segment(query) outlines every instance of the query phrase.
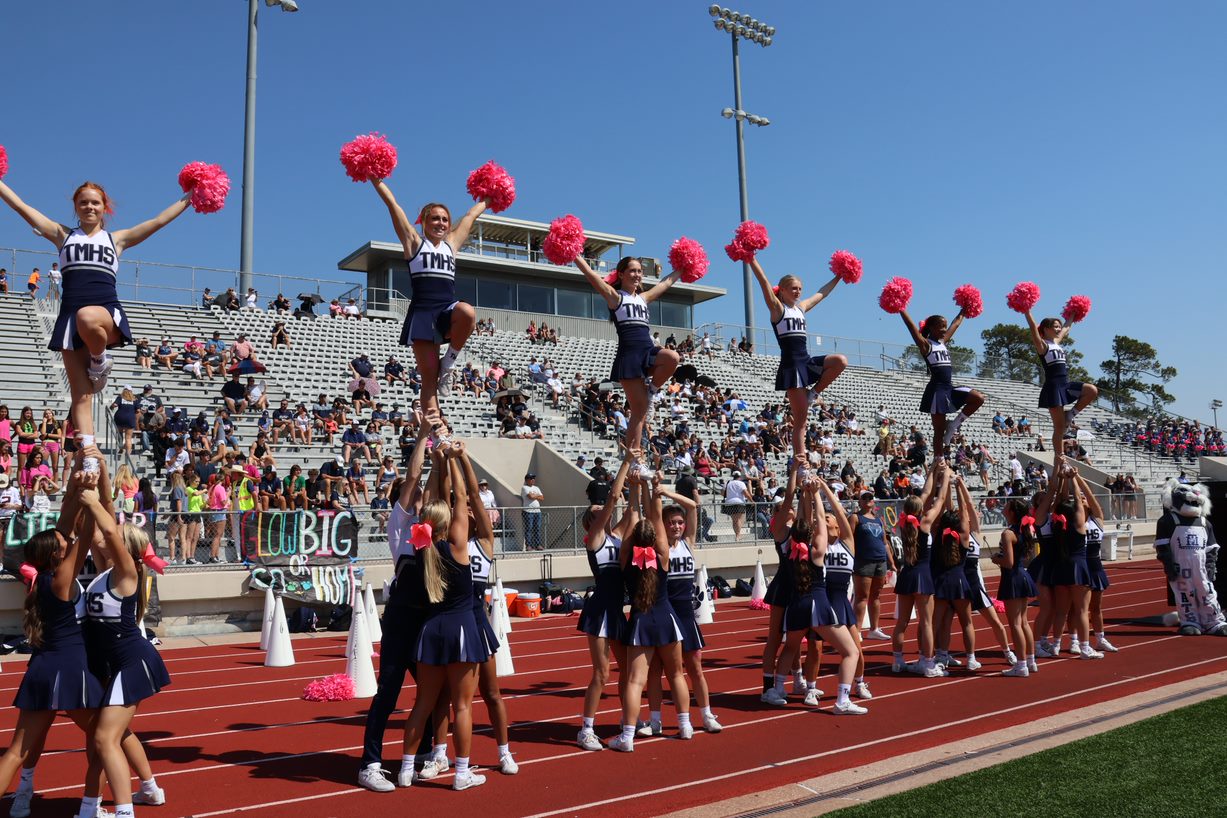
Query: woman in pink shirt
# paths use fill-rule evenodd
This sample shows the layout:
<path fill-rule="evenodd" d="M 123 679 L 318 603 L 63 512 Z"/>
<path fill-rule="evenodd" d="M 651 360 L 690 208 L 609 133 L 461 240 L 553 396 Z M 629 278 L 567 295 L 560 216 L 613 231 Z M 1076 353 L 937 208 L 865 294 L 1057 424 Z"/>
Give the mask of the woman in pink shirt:
<path fill-rule="evenodd" d="M 210 563 L 218 563 L 223 562 L 220 556 L 221 540 L 226 527 L 227 514 L 230 509 L 230 494 L 225 480 L 215 474 L 210 477 L 210 486 L 208 495 L 207 506 L 210 512 L 208 517 L 211 537 L 211 550 Z"/>

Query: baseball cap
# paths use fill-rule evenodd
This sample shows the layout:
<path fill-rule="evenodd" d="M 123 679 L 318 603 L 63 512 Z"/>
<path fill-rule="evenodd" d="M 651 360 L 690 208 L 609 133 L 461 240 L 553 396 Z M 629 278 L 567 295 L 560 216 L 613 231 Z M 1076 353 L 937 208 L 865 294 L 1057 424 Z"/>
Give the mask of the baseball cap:
<path fill-rule="evenodd" d="M 0 489 L 7 489 L 10 484 L 10 480 L 9 476 L 5 473 L 0 472 Z"/>
<path fill-rule="evenodd" d="M 488 479 L 483 478 L 478 481 L 478 485 L 488 485 L 489 483 Z"/>
<path fill-rule="evenodd" d="M 345 465 L 344 460 L 342 456 L 338 454 L 334 458 L 335 463 L 338 465 Z"/>
<path fill-rule="evenodd" d="M 525 479 L 535 479 L 537 475 L 533 472 L 529 472 L 525 474 Z"/>
<path fill-rule="evenodd" d="M 145 384 L 143 387 L 143 391 L 149 391 L 153 389 L 153 385 L 149 384 Z"/>

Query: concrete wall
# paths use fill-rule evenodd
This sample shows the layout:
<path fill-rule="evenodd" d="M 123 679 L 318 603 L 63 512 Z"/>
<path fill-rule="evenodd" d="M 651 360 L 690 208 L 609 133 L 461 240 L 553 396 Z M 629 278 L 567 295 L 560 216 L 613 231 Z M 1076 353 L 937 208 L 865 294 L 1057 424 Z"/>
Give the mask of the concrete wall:
<path fill-rule="evenodd" d="M 543 506 L 581 506 L 587 504 L 585 490 L 590 478 L 570 461 L 541 441 L 511 440 L 496 438 L 474 438 L 465 441 L 477 475 L 488 479 L 500 506 L 518 507 L 521 503 L 520 492 L 525 474 L 532 470 L 537 476 L 537 485 L 544 495 Z"/>

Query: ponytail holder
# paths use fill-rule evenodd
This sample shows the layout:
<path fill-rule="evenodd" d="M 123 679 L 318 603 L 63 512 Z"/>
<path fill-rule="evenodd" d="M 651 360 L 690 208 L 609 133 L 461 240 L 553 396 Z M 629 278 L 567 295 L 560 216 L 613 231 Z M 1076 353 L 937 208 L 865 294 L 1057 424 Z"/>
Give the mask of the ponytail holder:
<path fill-rule="evenodd" d="M 147 543 L 145 551 L 142 555 L 141 560 L 147 567 L 159 574 L 164 574 L 167 563 L 157 555 L 152 543 Z"/>
<path fill-rule="evenodd" d="M 1050 514 L 1050 520 L 1054 522 L 1059 522 L 1063 527 L 1067 526 L 1068 522 L 1066 516 L 1061 514 Z"/>
<path fill-rule="evenodd" d="M 415 551 L 419 551 L 433 544 L 433 530 L 430 523 L 422 523 L 420 524 L 412 524 L 410 532 L 410 539 L 411 543 L 414 547 Z"/>
<path fill-rule="evenodd" d="M 33 591 L 38 572 L 37 568 L 32 564 L 24 561 L 20 566 L 19 571 L 19 575 L 26 584 L 29 591 Z"/>
<path fill-rule="evenodd" d="M 809 548 L 807 544 L 791 539 L 789 558 L 795 560 L 799 558 L 804 559 L 808 559 L 809 555 Z"/>
<path fill-rule="evenodd" d="M 909 524 L 914 527 L 919 528 L 920 521 L 916 516 L 912 515 L 902 515 L 900 522 L 903 524 Z"/>
<path fill-rule="evenodd" d="M 956 530 L 949 528 L 945 528 L 943 531 L 943 537 L 950 537 L 956 540 L 956 542 L 961 542 L 960 532 Z"/>
<path fill-rule="evenodd" d="M 635 546 L 633 550 L 632 564 L 644 571 L 649 568 L 656 568 L 658 565 L 656 552 L 655 548 L 647 547 Z"/>

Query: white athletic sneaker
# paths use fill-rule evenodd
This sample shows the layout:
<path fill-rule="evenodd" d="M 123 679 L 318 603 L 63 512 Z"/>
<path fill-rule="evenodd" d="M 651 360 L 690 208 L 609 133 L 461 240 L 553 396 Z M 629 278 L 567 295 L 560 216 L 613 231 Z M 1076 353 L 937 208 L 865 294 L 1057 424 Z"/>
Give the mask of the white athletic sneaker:
<path fill-rule="evenodd" d="M 27 818 L 31 813 L 31 803 L 33 795 L 33 790 L 19 790 L 15 793 L 9 814 L 13 818 Z"/>
<path fill-rule="evenodd" d="M 894 659 L 892 661 L 891 669 L 893 673 L 902 673 L 906 671 L 912 672 L 909 668 L 907 663 L 902 660 Z"/>
<path fill-rule="evenodd" d="M 1104 654 L 1095 650 L 1088 645 L 1085 645 L 1079 654 L 1077 654 L 1080 659 L 1100 659 L 1104 658 Z"/>
<path fill-rule="evenodd" d="M 970 671 L 976 671 L 982 667 L 982 663 L 977 660 L 969 657 L 967 663 L 967 669 Z"/>
<path fill-rule="evenodd" d="M 1114 653 L 1120 650 L 1112 644 L 1106 637 L 1099 637 L 1097 641 L 1097 649 L 1104 652 L 1110 652 Z"/>
<path fill-rule="evenodd" d="M 1071 641 L 1070 652 L 1071 654 L 1076 655 L 1080 653 L 1081 649 L 1081 644 L 1079 640 L 1075 638 Z"/>
<path fill-rule="evenodd" d="M 501 773 L 505 775 L 514 775 L 518 773 L 519 769 L 518 765 L 513 758 L 510 752 L 500 756 L 499 763 Z"/>
<path fill-rule="evenodd" d="M 112 370 L 113 364 L 112 357 L 105 352 L 101 360 L 96 360 L 91 357 L 87 372 L 93 392 L 97 393 L 103 390 L 107 383 L 109 375 Z"/>
<path fill-rule="evenodd" d="M 361 787 L 376 792 L 389 792 L 394 791 L 396 787 L 389 778 L 389 773 L 381 768 L 378 763 L 372 763 L 361 770 L 358 777 L 358 782 Z M 150 803 L 136 801 L 137 793 L 133 794 L 134 803 Z"/>
<path fill-rule="evenodd" d="M 418 773 L 411 768 L 402 766 L 397 773 L 396 783 L 396 787 L 403 788 L 411 787 L 414 780 L 421 780 Z"/>
<path fill-rule="evenodd" d="M 1014 665 L 1002 672 L 1002 676 L 1013 677 L 1020 677 L 1025 678 L 1029 676 L 1029 671 L 1028 667 L 1025 663 L 1021 664 L 1014 664 Z"/>
<path fill-rule="evenodd" d="M 714 714 L 709 714 L 703 717 L 703 728 L 706 732 L 713 733 L 718 733 L 722 731 L 723 727 Z"/>
<path fill-rule="evenodd" d="M 874 698 L 867 683 L 863 681 L 853 684 L 851 692 L 856 697 L 864 700 L 868 700 Z"/>
<path fill-rule="evenodd" d="M 794 677 L 793 682 L 792 693 L 795 695 L 804 695 L 808 690 L 808 684 L 803 677 Z"/>
<path fill-rule="evenodd" d="M 636 736 L 646 738 L 655 736 L 659 736 L 663 734 L 663 726 L 661 721 L 657 720 L 650 720 L 650 721 L 637 723 Z"/>
<path fill-rule="evenodd" d="M 866 632 L 863 636 L 864 639 L 879 641 L 889 640 L 891 637 L 879 628 L 877 628 Z"/>
<path fill-rule="evenodd" d="M 481 785 L 486 783 L 486 777 L 470 771 L 463 774 L 458 773 L 454 778 L 452 787 L 454 791 L 460 791 Z"/>
<path fill-rule="evenodd" d="M 833 714 L 838 715 L 863 715 L 868 713 L 867 708 L 856 704 L 849 700 L 843 703 L 837 702 L 832 709 Z"/>
<path fill-rule="evenodd" d="M 808 689 L 804 699 L 804 704 L 807 706 L 819 706 L 821 692 L 816 689 Z"/>
<path fill-rule="evenodd" d="M 679 724 L 678 734 L 678 738 L 682 740 L 689 740 L 693 738 L 694 732 L 693 725 L 689 723 L 684 724 Z"/>
<path fill-rule="evenodd" d="M 593 731 L 589 729 L 581 729 L 578 734 L 577 739 L 577 745 L 582 749 L 592 751 L 599 751 L 604 749 L 604 745 L 600 741 Z"/>
<path fill-rule="evenodd" d="M 962 666 L 963 661 L 949 654 L 945 654 L 940 662 L 948 667 L 957 667 Z"/>
<path fill-rule="evenodd" d="M 1036 656 L 1040 658 L 1055 658 L 1059 655 L 1057 650 L 1055 652 L 1050 644 L 1045 642 L 1040 642 L 1036 644 Z"/>
<path fill-rule="evenodd" d="M 132 795 L 134 805 L 144 805 L 157 806 L 164 805 L 166 800 L 164 790 L 156 785 L 151 788 L 147 788 L 142 784 Z"/>
<path fill-rule="evenodd" d="M 1062 651 L 1062 645 L 1059 641 L 1054 643 L 1050 643 L 1050 648 L 1053 658 L 1059 657 Z"/>
<path fill-rule="evenodd" d="M 1030 658 L 1026 660 L 1026 664 L 1027 668 L 1030 673 L 1036 673 L 1039 671 L 1038 664 L 1035 659 L 1030 659 Z"/>
<path fill-rule="evenodd" d="M 116 818 L 116 814 L 107 810 L 100 805 L 96 809 L 95 818 Z"/>
<path fill-rule="evenodd" d="M 442 764 L 432 758 L 424 763 L 421 769 L 414 772 L 413 779 L 421 781 L 431 780 L 447 770 L 450 764 L 445 758 Z"/>
<path fill-rule="evenodd" d="M 787 698 L 779 691 L 773 687 L 760 696 L 760 701 L 775 706 L 786 706 L 788 702 Z"/>
<path fill-rule="evenodd" d="M 625 739 L 622 734 L 620 734 L 609 741 L 608 747 L 614 751 L 629 753 L 634 751 L 634 742 L 633 738 L 629 739 Z"/>
<path fill-rule="evenodd" d="M 920 674 L 927 678 L 934 678 L 947 676 L 948 672 L 943 665 L 935 664 L 924 669 Z"/>
<path fill-rule="evenodd" d="M 1017 664 L 1018 660 L 1016 655 L 1013 651 L 1007 650 L 1004 655 L 1004 657 L 1007 663 L 1012 666 Z"/>

